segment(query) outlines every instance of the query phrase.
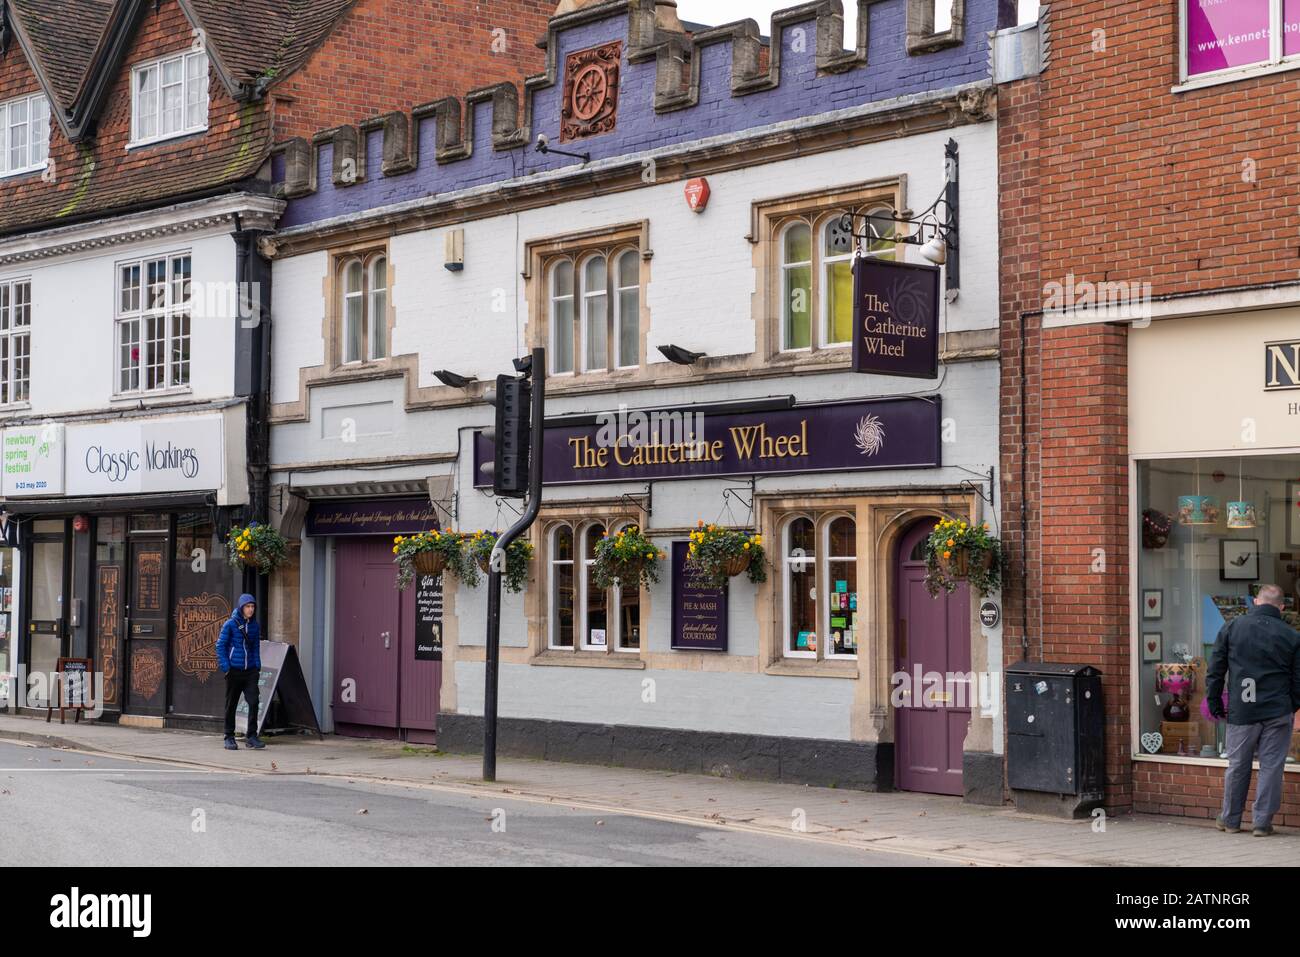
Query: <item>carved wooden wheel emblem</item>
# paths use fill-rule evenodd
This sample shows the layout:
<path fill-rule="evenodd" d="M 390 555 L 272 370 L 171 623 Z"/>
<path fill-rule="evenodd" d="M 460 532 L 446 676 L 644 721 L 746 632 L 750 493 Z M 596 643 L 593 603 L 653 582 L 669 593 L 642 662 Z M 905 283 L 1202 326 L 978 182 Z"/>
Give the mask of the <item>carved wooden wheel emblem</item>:
<path fill-rule="evenodd" d="M 574 115 L 580 120 L 587 121 L 592 119 L 602 108 L 608 95 L 609 86 L 603 68 L 597 65 L 589 65 L 580 71 L 575 79 L 573 99 Z"/>
<path fill-rule="evenodd" d="M 562 107 L 561 140 L 566 141 L 595 135 L 613 130 L 616 122 L 620 63 L 623 43 L 619 41 L 571 54 L 567 58 Z"/>

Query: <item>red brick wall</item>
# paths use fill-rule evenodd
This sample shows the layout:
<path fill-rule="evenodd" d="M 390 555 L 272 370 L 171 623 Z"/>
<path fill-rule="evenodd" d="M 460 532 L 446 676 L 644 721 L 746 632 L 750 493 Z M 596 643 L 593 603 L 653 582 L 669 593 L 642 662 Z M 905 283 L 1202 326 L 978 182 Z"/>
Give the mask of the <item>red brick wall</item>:
<path fill-rule="evenodd" d="M 505 80 L 522 87 L 523 77 L 545 70 L 545 54 L 535 43 L 546 34 L 547 23 L 558 3 L 554 0 L 362 0 L 302 69 L 274 87 L 276 141 L 295 136 L 309 137 L 316 131 L 398 110 L 446 96 L 462 96 L 474 88 Z M 493 49 L 500 29 L 503 49 Z"/>
<path fill-rule="evenodd" d="M 1178 4 L 1082 0 L 1051 8 L 1052 60 L 1042 77 L 1005 86 L 999 90 L 1002 353 L 1002 456 L 1005 530 L 1013 561 L 1004 628 L 1006 661 L 1022 658 L 1021 587 L 1029 589 L 1029 657 L 1091 663 L 1104 671 L 1108 808 L 1208 813 L 1221 795 L 1222 769 L 1131 761 L 1127 433 L 1127 328 L 1104 325 L 1040 331 L 1044 286 L 1069 281 L 1150 283 L 1156 297 L 1300 279 L 1300 215 L 1293 198 L 1300 190 L 1300 126 L 1285 120 L 1300 108 L 1298 73 L 1279 74 L 1174 95 L 1178 66 Z M 1029 541 L 1021 541 L 1021 504 L 1028 509 Z M 1296 784 L 1287 791 L 1294 814 Z"/>
<path fill-rule="evenodd" d="M 1212 819 L 1218 816 L 1222 804 L 1224 771 L 1221 767 L 1150 762 L 1133 762 L 1134 811 L 1146 813 L 1155 813 L 1204 819 Z M 1300 776 L 1285 773 L 1282 803 L 1273 821 L 1273 825 L 1300 826 Z M 1245 807 L 1243 825 L 1251 824 L 1251 810 L 1255 796 L 1255 781 L 1252 777 L 1252 784 Z"/>

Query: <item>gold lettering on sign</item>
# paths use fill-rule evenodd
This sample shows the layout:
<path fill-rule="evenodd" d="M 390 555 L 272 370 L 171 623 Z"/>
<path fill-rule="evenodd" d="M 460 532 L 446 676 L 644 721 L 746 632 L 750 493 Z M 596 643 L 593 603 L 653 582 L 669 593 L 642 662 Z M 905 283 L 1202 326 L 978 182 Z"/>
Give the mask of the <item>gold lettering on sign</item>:
<path fill-rule="evenodd" d="M 130 687 L 132 696 L 139 699 L 141 703 L 146 703 L 158 693 L 164 677 L 164 661 L 160 642 L 152 642 L 147 645 L 137 645 L 133 650 L 131 657 Z"/>
<path fill-rule="evenodd" d="M 176 627 L 175 657 L 177 670 L 204 683 L 217 671 L 216 642 L 221 630 L 232 609 L 230 602 L 224 596 L 206 593 L 185 598 L 178 602 L 175 615 Z"/>
<path fill-rule="evenodd" d="M 99 649 L 100 665 L 103 675 L 103 701 L 108 704 L 117 704 L 118 688 L 116 679 L 117 663 L 117 651 L 121 622 L 120 567 L 113 565 L 99 566 L 99 578 L 98 589 L 99 599 L 97 632 L 99 637 Z"/>
<path fill-rule="evenodd" d="M 160 595 L 162 556 L 161 551 L 142 551 L 137 554 L 137 596 L 136 609 L 140 611 L 160 611 Z"/>

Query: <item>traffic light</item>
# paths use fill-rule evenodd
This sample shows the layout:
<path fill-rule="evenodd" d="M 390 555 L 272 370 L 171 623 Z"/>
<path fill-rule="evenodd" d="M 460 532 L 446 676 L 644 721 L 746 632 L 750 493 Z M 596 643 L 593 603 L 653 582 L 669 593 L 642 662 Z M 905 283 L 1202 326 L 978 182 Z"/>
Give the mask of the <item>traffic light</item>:
<path fill-rule="evenodd" d="M 494 463 L 483 463 L 481 471 L 492 479 L 494 492 L 497 496 L 511 498 L 525 498 L 529 488 L 532 386 L 528 378 L 500 375 L 495 389 L 489 389 L 485 397 L 496 409 L 495 427 L 484 433 L 495 445 Z"/>

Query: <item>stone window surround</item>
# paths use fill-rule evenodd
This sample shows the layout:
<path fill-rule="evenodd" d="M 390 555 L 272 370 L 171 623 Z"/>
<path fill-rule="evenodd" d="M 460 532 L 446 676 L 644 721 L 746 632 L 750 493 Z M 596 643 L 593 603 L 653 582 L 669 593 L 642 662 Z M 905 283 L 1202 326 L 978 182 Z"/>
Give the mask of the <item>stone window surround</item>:
<path fill-rule="evenodd" d="M 780 659 L 785 662 L 856 663 L 857 653 L 835 655 L 830 652 L 830 630 L 827 626 L 828 614 L 820 598 L 828 593 L 829 527 L 836 519 L 847 518 L 855 523 L 855 549 L 854 560 L 858 565 L 857 585 L 859 598 L 858 615 L 862 610 L 862 584 L 858 554 L 860 543 L 856 541 L 858 517 L 855 502 L 849 502 L 842 505 L 822 504 L 812 507 L 773 510 L 771 517 L 775 537 L 765 540 L 771 546 L 765 550 L 772 567 L 769 571 L 769 587 L 774 590 L 773 601 L 777 633 L 780 637 Z M 788 642 L 786 609 L 787 595 L 787 571 L 785 557 L 785 536 L 791 524 L 801 518 L 807 519 L 813 523 L 815 545 L 812 559 L 815 585 L 819 598 L 815 603 L 818 650 L 812 653 L 791 651 Z M 856 675 L 855 665 L 850 669 Z"/>
<path fill-rule="evenodd" d="M 821 345 L 821 231 L 830 219 L 847 211 L 862 212 L 877 205 L 905 211 L 907 181 L 905 174 L 867 182 L 759 201 L 752 204 L 750 242 L 754 245 L 753 264 L 759 279 L 753 299 L 753 314 L 756 331 L 756 347 L 751 360 L 765 367 L 847 363 L 852 344 Z M 795 221 L 805 221 L 812 229 L 813 254 L 811 318 L 813 335 L 811 348 L 785 351 L 781 349 L 782 297 L 782 239 L 785 229 Z M 895 260 L 903 260 L 902 244 L 897 244 Z"/>
<path fill-rule="evenodd" d="M 528 627 L 529 664 L 644 669 L 647 649 L 647 623 L 651 616 L 651 595 L 645 587 L 640 590 L 640 616 L 642 624 L 640 647 L 636 650 L 618 650 L 612 640 L 605 650 L 583 649 L 580 636 L 575 633 L 575 644 L 572 649 L 550 648 L 551 582 L 550 577 L 551 557 L 549 553 L 552 529 L 566 523 L 576 529 L 597 522 L 609 526 L 631 524 L 646 527 L 646 515 L 643 504 L 629 505 L 629 499 L 599 501 L 589 500 L 544 505 L 532 530 L 534 549 L 533 575 L 525 595 L 525 610 Z M 579 558 L 578 538 L 575 533 L 575 577 Z"/>
<path fill-rule="evenodd" d="M 647 348 L 650 320 L 647 295 L 650 281 L 653 252 L 649 240 L 650 220 L 642 220 L 529 241 L 525 247 L 525 293 L 528 309 L 525 339 L 529 348 L 543 347 L 551 351 L 550 280 L 553 264 L 567 258 L 575 264 L 575 290 L 579 281 L 578 270 L 584 260 L 596 252 L 606 255 L 611 271 L 618 253 L 632 249 L 640 252 L 640 301 L 638 365 L 606 370 L 578 371 L 580 339 L 574 336 L 574 371 L 557 374 L 548 373 L 547 384 L 548 395 L 616 386 L 623 383 L 652 379 L 648 365 Z M 581 325 L 581 296 L 575 300 L 575 319 Z"/>
<path fill-rule="evenodd" d="M 392 340 L 395 323 L 393 284 L 395 271 L 387 243 L 362 242 L 351 246 L 334 249 L 330 253 L 325 300 L 326 304 L 323 331 L 326 344 L 326 365 L 330 375 L 342 373 L 351 374 L 383 368 L 394 363 Z M 370 306 L 371 267 L 378 258 L 385 259 L 387 272 L 385 309 L 386 315 L 385 357 L 348 362 L 343 359 L 344 307 L 343 285 L 345 269 L 353 262 L 359 260 L 363 267 L 363 300 L 366 311 Z M 367 324 L 366 334 L 363 338 L 363 351 L 368 356 L 370 347 Z"/>

